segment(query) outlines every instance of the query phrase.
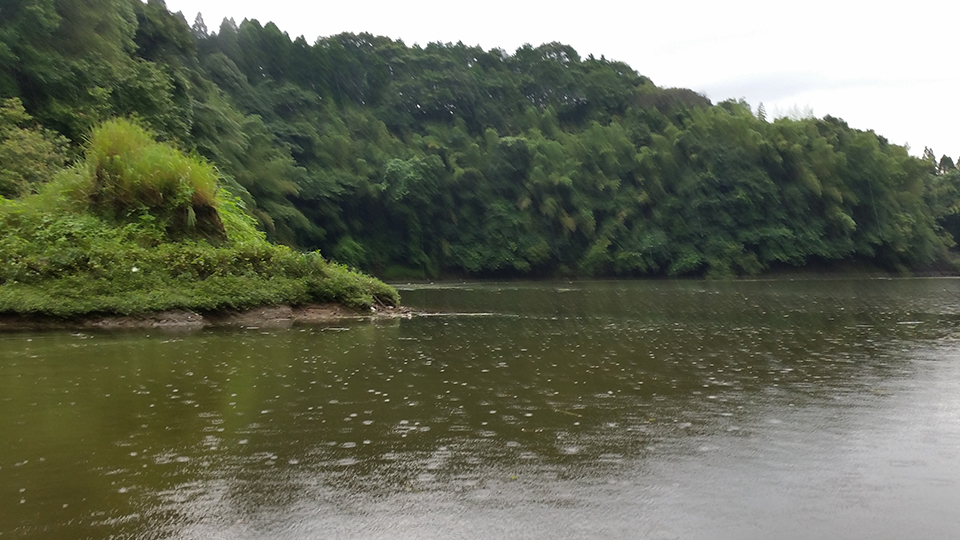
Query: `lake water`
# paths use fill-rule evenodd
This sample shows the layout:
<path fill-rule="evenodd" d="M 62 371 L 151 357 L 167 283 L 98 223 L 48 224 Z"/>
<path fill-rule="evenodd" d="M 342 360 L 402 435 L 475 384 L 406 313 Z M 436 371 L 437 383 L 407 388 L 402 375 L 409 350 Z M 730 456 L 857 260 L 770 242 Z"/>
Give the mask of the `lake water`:
<path fill-rule="evenodd" d="M 285 328 L 225 329 L 175 333 L 161 331 L 0 333 L 0 538 L 216 539 L 478 539 L 511 538 L 775 539 L 960 538 L 960 279 L 911 280 L 574 282 L 441 285 L 402 288 L 405 303 L 434 315 L 399 320 Z"/>

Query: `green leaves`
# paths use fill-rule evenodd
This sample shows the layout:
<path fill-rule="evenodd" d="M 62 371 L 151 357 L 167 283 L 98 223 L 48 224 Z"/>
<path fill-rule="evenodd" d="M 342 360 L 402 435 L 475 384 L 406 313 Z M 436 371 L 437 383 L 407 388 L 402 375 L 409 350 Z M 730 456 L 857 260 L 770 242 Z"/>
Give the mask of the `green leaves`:
<path fill-rule="evenodd" d="M 625 64 L 579 54 L 564 44 L 525 45 L 511 54 L 457 43 L 420 46 L 367 34 L 342 34 L 317 40 L 293 39 L 271 22 L 225 20 L 214 35 L 199 20 L 194 30 L 157 0 L 33 0 L 0 5 L 0 93 L 21 97 L 26 111 L 6 113 L 9 129 L 0 138 L 0 156 L 11 164 L 0 169 L 0 195 L 29 193 L 63 163 L 62 141 L 14 116 L 27 112 L 79 144 L 90 128 L 114 116 L 134 116 L 160 138 L 205 157 L 273 241 L 323 250 L 352 265 L 397 276 L 474 275 L 750 275 L 778 267 L 854 258 L 890 269 L 920 267 L 944 260 L 960 229 L 960 192 L 952 159 L 917 159 L 873 133 L 855 130 L 835 118 L 769 119 L 740 100 L 716 104 L 689 89 L 659 88 Z M 157 210 L 160 200 L 186 210 L 180 220 L 186 230 L 203 219 L 203 211 L 184 203 L 186 191 L 140 188 L 146 168 L 162 170 L 176 159 L 155 148 L 140 167 L 123 159 L 130 190 L 116 189 L 114 218 L 139 204 Z M 70 192 L 90 196 L 73 170 Z M 101 173 L 114 165 L 97 160 Z"/>
<path fill-rule="evenodd" d="M 169 238 L 156 230 L 159 221 L 141 213 L 140 218 L 122 225 L 70 205 L 60 194 L 72 190 L 70 174 L 63 174 L 35 195 L 12 201 L 0 200 L 0 286 L 0 313 L 36 313 L 65 317 L 96 313 L 127 314 L 178 308 L 197 310 L 240 309 L 282 303 L 336 302 L 361 309 L 377 304 L 396 305 L 400 300 L 395 290 L 381 282 L 327 262 L 317 253 L 304 254 L 267 242 L 235 200 L 218 199 L 218 206 L 227 240 L 214 245 L 204 239 Z M 130 173 L 139 163 L 118 159 L 111 166 Z M 93 145 L 104 145 L 103 132 L 95 134 Z"/>
<path fill-rule="evenodd" d="M 30 125 L 31 118 L 24 109 L 19 99 L 11 98 L 0 102 L 0 196 L 9 198 L 18 197 L 35 191 L 42 183 L 50 181 L 67 160 L 66 139 L 41 128 L 35 128 Z"/>

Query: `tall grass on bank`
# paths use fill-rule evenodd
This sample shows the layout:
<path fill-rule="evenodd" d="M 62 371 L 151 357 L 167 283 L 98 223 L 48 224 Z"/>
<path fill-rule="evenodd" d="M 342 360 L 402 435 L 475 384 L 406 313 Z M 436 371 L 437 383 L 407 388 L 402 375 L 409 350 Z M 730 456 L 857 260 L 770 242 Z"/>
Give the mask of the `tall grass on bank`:
<path fill-rule="evenodd" d="M 41 314 L 66 317 L 95 313 L 131 314 L 177 308 L 205 311 L 248 308 L 263 305 L 335 302 L 356 308 L 400 303 L 396 290 L 382 282 L 323 259 L 319 253 L 301 253 L 268 242 L 238 200 L 217 189 L 215 168 L 196 156 L 186 156 L 171 147 L 157 143 L 149 133 L 126 120 L 112 120 L 92 132 L 83 161 L 61 173 L 36 194 L 20 199 L 0 201 L 0 313 Z"/>
<path fill-rule="evenodd" d="M 115 119 L 106 122 L 93 130 L 86 147 L 85 160 L 86 175 L 90 177 L 90 193 L 80 193 L 81 198 L 89 201 L 91 210 L 111 220 L 122 222 L 133 216 L 148 214 L 158 219 L 168 234 L 175 237 L 202 236 L 213 241 L 225 241 L 225 232 L 216 210 L 217 172 L 210 164 L 195 156 L 186 156 L 170 146 L 157 143 L 151 133 L 127 120 Z"/>

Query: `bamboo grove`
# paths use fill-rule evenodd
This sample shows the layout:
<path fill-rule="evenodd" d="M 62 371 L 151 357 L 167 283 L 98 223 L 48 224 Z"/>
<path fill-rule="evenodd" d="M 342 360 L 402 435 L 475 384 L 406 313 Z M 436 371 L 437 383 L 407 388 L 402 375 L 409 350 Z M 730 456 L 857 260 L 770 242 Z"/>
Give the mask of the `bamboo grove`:
<path fill-rule="evenodd" d="M 580 55 L 570 47 L 556 43 L 522 47 L 512 53 L 457 44 L 408 45 L 385 37 L 345 34 L 316 40 L 292 39 L 272 23 L 226 20 L 213 31 L 198 17 L 192 25 L 157 0 L 7 0 L 0 4 L 0 97 L 8 98 L 0 120 L 0 196 L 15 198 L 36 190 L 48 170 L 72 161 L 93 127 L 113 117 L 131 117 L 167 142 L 214 164 L 225 188 L 242 199 L 272 240 L 305 249 L 319 249 L 327 258 L 392 279 L 449 276 L 727 276 L 850 262 L 893 271 L 955 269 L 951 252 L 960 229 L 960 175 L 950 158 L 916 157 L 873 132 L 853 129 L 836 117 L 769 119 L 738 100 L 715 104 L 691 90 L 659 87 L 624 63 Z"/>

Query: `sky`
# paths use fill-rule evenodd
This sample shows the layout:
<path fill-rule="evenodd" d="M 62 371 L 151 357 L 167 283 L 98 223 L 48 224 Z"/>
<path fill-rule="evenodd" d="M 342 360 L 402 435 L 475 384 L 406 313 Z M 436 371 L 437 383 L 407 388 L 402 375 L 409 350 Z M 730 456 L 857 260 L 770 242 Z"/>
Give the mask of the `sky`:
<path fill-rule="evenodd" d="M 954 102 L 960 88 L 960 63 L 952 54 L 960 49 L 954 30 L 960 22 L 960 2 L 921 0 L 888 4 L 845 0 L 778 2 L 748 0 L 566 1 L 489 0 L 469 3 L 436 0 L 311 2 L 303 0 L 165 0 L 170 11 L 181 11 L 191 24 L 199 12 L 212 32 L 224 17 L 233 17 L 238 24 L 245 18 L 274 23 L 293 38 L 303 35 L 308 41 L 344 32 L 367 32 L 422 45 L 432 42 L 456 42 L 512 52 L 527 42 L 535 46 L 554 41 L 573 46 L 583 58 L 589 54 L 625 62 L 659 86 L 690 88 L 717 102 L 732 98 L 745 100 L 755 109 L 763 102 L 768 118 L 795 115 L 834 116 L 859 129 L 872 130 L 896 144 L 908 145 L 913 155 L 920 155 L 925 147 L 957 159 L 960 155 L 960 108 Z"/>

